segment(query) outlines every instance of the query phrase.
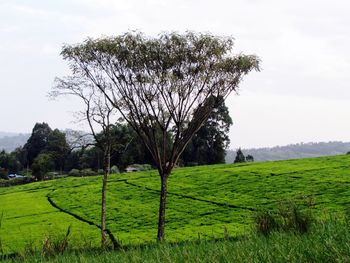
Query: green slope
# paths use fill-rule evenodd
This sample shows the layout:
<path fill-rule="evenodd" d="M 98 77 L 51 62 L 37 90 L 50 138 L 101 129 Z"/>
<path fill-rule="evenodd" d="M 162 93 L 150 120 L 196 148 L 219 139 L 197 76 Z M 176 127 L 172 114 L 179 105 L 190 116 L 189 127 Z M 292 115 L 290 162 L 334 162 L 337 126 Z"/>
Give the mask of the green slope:
<path fill-rule="evenodd" d="M 170 178 L 167 212 L 166 239 L 174 241 L 202 238 L 223 237 L 226 230 L 232 235 L 242 234 L 251 228 L 254 210 L 262 208 L 276 208 L 281 200 L 292 198 L 304 203 L 305 197 L 315 199 L 315 212 L 320 218 L 325 213 L 342 213 L 350 204 L 350 156 L 336 156 L 307 159 L 235 165 L 217 165 L 175 169 Z M 83 245 L 88 241 L 97 246 L 100 232 L 97 227 L 78 220 L 72 216 L 62 212 L 50 205 L 48 196 L 59 208 L 99 225 L 100 212 L 100 194 L 101 180 L 98 176 L 87 178 L 70 178 L 15 187 L 0 189 L 0 212 L 4 211 L 4 220 L 0 235 L 6 251 L 15 251 L 22 248 L 26 242 L 32 240 L 39 244 L 45 234 L 51 232 L 63 234 L 69 224 L 72 224 L 72 243 Z M 115 175 L 110 176 L 107 199 L 108 207 L 107 226 L 123 244 L 136 244 L 156 240 L 157 223 L 159 176 L 153 171 L 149 172 Z"/>

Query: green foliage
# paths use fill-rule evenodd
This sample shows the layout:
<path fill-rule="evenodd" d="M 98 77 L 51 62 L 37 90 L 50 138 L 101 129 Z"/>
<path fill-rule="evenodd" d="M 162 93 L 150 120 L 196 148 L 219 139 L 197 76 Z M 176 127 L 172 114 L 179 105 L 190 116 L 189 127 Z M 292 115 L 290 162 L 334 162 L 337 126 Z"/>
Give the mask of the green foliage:
<path fill-rule="evenodd" d="M 0 178 L 5 179 L 6 179 L 6 175 L 9 173 L 16 173 L 21 170 L 22 167 L 20 163 L 16 158 L 15 154 L 13 153 L 6 153 L 5 151 L 1 151 L 0 154 L 0 169 L 2 169 L 2 171 L 0 171 Z"/>
<path fill-rule="evenodd" d="M 89 249 L 71 250 L 64 253 L 45 258 L 39 253 L 6 260 L 3 262 L 68 262 L 104 262 L 109 263 L 119 262 L 123 263 L 156 262 L 201 262 L 205 263 L 220 262 L 258 263 L 291 262 L 348 262 L 350 255 L 350 228 L 340 220 L 330 219 L 316 223 L 310 232 L 304 235 L 296 235 L 291 233 L 281 232 L 275 232 L 267 237 L 253 233 L 248 233 L 247 235 L 234 238 L 215 240 L 202 239 L 193 241 L 171 243 L 153 244 L 141 246 L 132 246 L 120 251 L 103 251 Z"/>
<path fill-rule="evenodd" d="M 152 166 L 149 164 L 132 164 L 132 167 L 134 167 L 138 169 L 140 171 L 148 171 L 152 169 Z"/>
<path fill-rule="evenodd" d="M 236 157 L 235 158 L 234 163 L 241 163 L 246 162 L 246 158 L 243 153 L 241 149 L 242 148 L 239 148 L 236 153 Z"/>
<path fill-rule="evenodd" d="M 43 151 L 44 151 L 47 146 L 48 141 L 49 139 L 49 135 L 52 131 L 48 124 L 43 122 L 44 123 L 36 123 L 34 127 L 33 128 L 32 133 L 28 140 L 26 144 L 24 145 L 23 150 L 25 153 L 26 157 L 26 161 L 25 165 L 27 165 L 31 166 L 37 156 Z"/>
<path fill-rule="evenodd" d="M 249 153 L 246 157 L 246 161 L 249 162 L 254 162 L 254 157 L 251 155 Z"/>
<path fill-rule="evenodd" d="M 115 165 L 113 165 L 110 169 L 110 173 L 115 174 L 119 174 L 120 172 L 119 168 Z"/>
<path fill-rule="evenodd" d="M 299 233 L 304 233 L 308 232 L 314 219 L 309 206 L 306 211 L 301 209 L 294 201 L 284 201 L 280 203 L 279 208 L 277 212 L 266 210 L 258 211 L 255 216 L 255 223 L 257 232 L 265 235 L 269 235 L 273 231 L 291 231 Z"/>
<path fill-rule="evenodd" d="M 8 179 L 8 175 L 7 177 L 8 173 L 7 170 L 4 168 L 0 167 L 0 179 L 7 180 Z"/>
<path fill-rule="evenodd" d="M 92 176 L 97 175 L 97 172 L 94 171 L 90 168 L 84 168 L 86 169 L 82 169 L 80 172 L 80 175 L 83 176 Z"/>
<path fill-rule="evenodd" d="M 266 236 L 270 234 L 273 231 L 278 229 L 278 224 L 275 219 L 273 213 L 272 215 L 271 211 L 265 210 L 261 211 L 259 211 L 255 216 L 255 223 L 257 232 L 262 234 Z"/>
<path fill-rule="evenodd" d="M 282 220 L 280 228 L 281 229 L 285 231 L 295 231 L 301 233 L 306 233 L 309 229 L 313 220 L 314 220 L 310 210 L 304 211 L 302 211 L 300 207 L 293 201 L 289 201 L 285 202 L 282 202 L 279 209 L 278 214 L 281 218 Z"/>
<path fill-rule="evenodd" d="M 46 236 L 43 241 L 42 249 L 42 253 L 45 257 L 59 254 L 63 254 L 66 250 L 68 246 L 68 239 L 70 235 L 71 231 L 71 226 L 69 226 L 65 235 L 62 237 Z"/>
<path fill-rule="evenodd" d="M 44 153 L 40 153 L 34 160 L 33 164 L 32 165 L 32 173 L 36 178 L 40 180 L 44 179 L 44 177 L 49 171 L 53 170 L 54 166 L 54 162 L 52 157 L 51 154 Z"/>
<path fill-rule="evenodd" d="M 167 211 L 168 215 L 168 224 L 167 241 L 197 240 L 199 234 L 202 239 L 225 238 L 225 227 L 230 235 L 240 236 L 248 232 L 253 225 L 255 210 L 260 209 L 278 213 L 277 206 L 292 207 L 287 203 L 281 203 L 280 200 L 293 199 L 302 213 L 307 215 L 307 208 L 311 206 L 315 220 L 324 220 L 326 211 L 333 216 L 341 217 L 346 209 L 350 195 L 350 155 L 275 162 L 201 166 L 175 169 L 170 180 Z M 47 199 L 48 195 L 60 208 L 100 225 L 100 190 L 101 180 L 100 176 L 79 178 L 69 177 L 58 180 L 47 181 L 12 187 L 0 188 L 1 206 L 4 216 L 1 236 L 5 253 L 22 250 L 28 240 L 33 240 L 35 246 L 41 248 L 43 237 L 51 232 L 64 233 L 69 225 L 72 224 L 72 232 L 69 246 L 80 247 L 85 238 L 91 241 L 94 248 L 99 246 L 99 229 L 62 212 L 51 206 Z M 125 245 L 145 244 L 154 241 L 157 228 L 157 219 L 159 180 L 155 177 L 157 170 L 127 174 L 110 175 L 108 184 L 110 190 L 107 194 L 107 224 L 112 233 Z M 287 249 L 289 242 L 305 239 L 305 244 L 310 241 L 309 247 L 313 252 L 311 235 L 313 228 L 304 235 L 294 235 L 298 232 L 292 229 L 281 233 L 273 233 L 268 237 L 270 242 L 279 246 L 286 255 L 292 256 Z M 319 237 L 336 243 L 337 236 L 330 237 L 332 230 L 327 230 Z M 266 238 L 262 235 L 255 244 L 248 245 L 249 249 L 267 243 Z M 302 218 L 290 209 L 290 217 Z M 287 245 L 276 242 L 286 236 Z M 345 236 L 339 236 L 339 240 L 346 242 Z M 311 197 L 316 196 L 316 203 Z M 289 222 L 299 222 L 293 219 Z M 303 248 L 298 245 L 295 249 Z"/>
<path fill-rule="evenodd" d="M 210 164 L 225 163 L 226 148 L 228 147 L 230 141 L 228 135 L 229 129 L 232 124 L 232 120 L 229 114 L 228 109 L 224 102 L 215 108 L 214 108 L 205 124 L 203 125 L 193 137 L 187 146 L 181 157 L 182 162 L 186 166 L 193 166 L 194 163 L 202 165 L 205 164 Z"/>
<path fill-rule="evenodd" d="M 81 176 L 80 170 L 76 169 L 72 169 L 68 174 L 70 176 Z"/>
<path fill-rule="evenodd" d="M 53 159 L 55 165 L 54 169 L 58 171 L 63 170 L 64 166 L 65 160 L 67 157 L 70 150 L 70 148 L 66 140 L 66 137 L 64 133 L 59 131 L 60 130 L 56 129 L 49 133 L 48 140 L 45 150 L 45 152 L 50 153 Z"/>

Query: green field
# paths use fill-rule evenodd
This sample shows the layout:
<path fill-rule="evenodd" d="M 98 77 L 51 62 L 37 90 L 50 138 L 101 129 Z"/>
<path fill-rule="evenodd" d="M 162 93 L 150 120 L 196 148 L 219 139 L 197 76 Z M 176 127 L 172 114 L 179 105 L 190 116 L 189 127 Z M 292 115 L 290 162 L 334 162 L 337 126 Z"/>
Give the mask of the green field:
<path fill-rule="evenodd" d="M 331 157 L 234 165 L 217 165 L 175 169 L 170 177 L 167 209 L 166 240 L 174 241 L 221 238 L 228 232 L 230 236 L 238 236 L 248 232 L 252 227 L 254 211 L 264 208 L 276 209 L 281 200 L 292 199 L 302 203 L 307 199 L 315 201 L 315 214 L 321 219 L 324 215 L 341 214 L 350 206 L 350 155 Z M 94 247 L 99 245 L 99 233 L 100 203 L 100 195 L 101 181 L 100 177 L 85 177 L 83 178 L 68 178 L 0 189 L 0 212 L 4 214 L 0 232 L 0 236 L 4 252 L 8 253 L 22 251 L 29 244 L 39 248 L 44 237 L 63 235 L 71 224 L 70 246 L 75 247 L 90 246 Z M 138 173 L 110 175 L 107 198 L 107 226 L 123 245 L 151 242 L 156 240 L 157 224 L 159 177 L 155 171 Z M 80 221 L 66 212 L 70 213 L 97 225 Z M 53 207 L 49 199 L 57 206 Z M 66 211 L 61 212 L 58 207 Z"/>

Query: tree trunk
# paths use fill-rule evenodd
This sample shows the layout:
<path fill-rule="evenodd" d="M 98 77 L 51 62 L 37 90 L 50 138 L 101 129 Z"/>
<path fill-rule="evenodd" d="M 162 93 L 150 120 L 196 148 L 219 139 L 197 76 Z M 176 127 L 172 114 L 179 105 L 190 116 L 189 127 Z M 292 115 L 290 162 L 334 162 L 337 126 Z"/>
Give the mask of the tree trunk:
<path fill-rule="evenodd" d="M 110 165 L 110 155 L 108 152 L 105 157 L 104 164 L 104 172 L 102 180 L 102 195 L 101 214 L 101 247 L 104 248 L 105 248 L 106 244 L 106 199 L 107 181 L 109 173 Z"/>
<path fill-rule="evenodd" d="M 160 199 L 159 214 L 158 229 L 158 233 L 157 237 L 158 241 L 164 241 L 165 237 L 165 215 L 166 207 L 167 187 L 167 183 L 168 175 L 166 174 L 161 174 L 161 192 Z"/>

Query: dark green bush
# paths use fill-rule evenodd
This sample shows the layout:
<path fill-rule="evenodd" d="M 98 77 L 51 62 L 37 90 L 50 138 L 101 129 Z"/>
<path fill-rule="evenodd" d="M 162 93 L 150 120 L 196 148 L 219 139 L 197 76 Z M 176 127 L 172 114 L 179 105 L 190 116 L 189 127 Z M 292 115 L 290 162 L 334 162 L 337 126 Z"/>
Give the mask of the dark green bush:
<path fill-rule="evenodd" d="M 311 206 L 303 210 L 293 201 L 285 201 L 280 203 L 278 210 L 275 212 L 267 210 L 262 210 L 256 213 L 254 219 L 257 232 L 264 235 L 269 235 L 273 231 L 282 231 L 286 232 L 290 231 L 300 233 L 305 233 L 309 231 L 312 224 L 314 220 L 311 211 Z"/>
<path fill-rule="evenodd" d="M 270 211 L 264 210 L 263 211 L 259 211 L 255 216 L 255 224 L 257 232 L 264 235 L 269 235 L 272 231 L 277 230 L 278 226 L 278 225 L 273 215 Z"/>
<path fill-rule="evenodd" d="M 303 211 L 295 202 L 291 201 L 286 201 L 288 202 L 282 202 L 280 205 L 278 213 L 282 220 L 281 227 L 283 230 L 288 231 L 295 231 L 301 233 L 307 233 L 312 223 L 313 219 L 311 212 L 309 208 Z"/>
<path fill-rule="evenodd" d="M 80 170 L 76 169 L 72 169 L 68 174 L 70 176 L 81 176 Z"/>
<path fill-rule="evenodd" d="M 110 173 L 117 174 L 121 173 L 120 172 L 119 168 L 115 165 L 113 165 L 110 169 Z"/>
<path fill-rule="evenodd" d="M 92 176 L 97 175 L 97 172 L 94 171 L 90 168 L 85 168 L 87 169 L 82 169 L 80 173 L 82 177 L 83 176 Z"/>

